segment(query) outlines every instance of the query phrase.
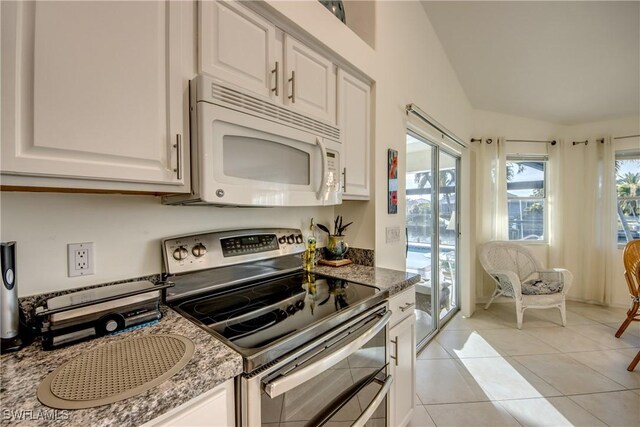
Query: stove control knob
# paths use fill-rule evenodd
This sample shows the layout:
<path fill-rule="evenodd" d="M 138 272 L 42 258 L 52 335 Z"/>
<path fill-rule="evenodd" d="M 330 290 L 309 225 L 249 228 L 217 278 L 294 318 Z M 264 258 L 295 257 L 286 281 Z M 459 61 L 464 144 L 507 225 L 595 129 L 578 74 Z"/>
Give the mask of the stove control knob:
<path fill-rule="evenodd" d="M 302 310 L 304 308 L 305 304 L 304 300 L 298 300 L 295 304 L 295 305 L 298 310 Z"/>
<path fill-rule="evenodd" d="M 206 247 L 201 243 L 197 243 L 192 249 L 192 254 L 197 258 L 201 257 L 205 255 L 207 251 Z"/>
<path fill-rule="evenodd" d="M 280 309 L 278 309 L 276 314 L 278 322 L 279 321 L 286 319 L 288 316 L 286 312 L 284 310 Z"/>
<path fill-rule="evenodd" d="M 286 236 L 281 236 L 278 240 L 279 243 L 282 244 L 286 243 Z"/>
<path fill-rule="evenodd" d="M 286 239 L 287 243 L 289 244 L 293 244 L 295 242 L 295 238 L 294 234 L 292 234 L 286 237 Z"/>
<path fill-rule="evenodd" d="M 295 242 L 298 243 L 303 243 L 303 238 L 302 234 L 300 234 L 295 237 Z"/>
<path fill-rule="evenodd" d="M 188 252 L 186 248 L 183 246 L 179 247 L 173 251 L 173 257 L 174 259 L 179 261 L 183 260 L 188 256 Z"/>
<path fill-rule="evenodd" d="M 287 307 L 287 313 L 291 315 L 295 313 L 297 311 L 296 307 L 292 304 Z"/>

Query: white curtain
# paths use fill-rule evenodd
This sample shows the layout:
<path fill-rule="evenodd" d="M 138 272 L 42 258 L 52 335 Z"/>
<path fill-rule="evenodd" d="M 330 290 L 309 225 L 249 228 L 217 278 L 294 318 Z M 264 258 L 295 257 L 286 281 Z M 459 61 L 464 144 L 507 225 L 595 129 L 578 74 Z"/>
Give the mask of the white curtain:
<path fill-rule="evenodd" d="M 480 223 L 479 244 L 492 240 L 504 240 L 508 238 L 508 227 L 506 191 L 507 186 L 506 179 L 506 154 L 504 138 L 489 138 L 493 143 L 487 143 L 487 138 L 481 142 L 478 151 L 478 175 L 479 179 L 477 197 L 476 201 L 480 216 Z"/>
<path fill-rule="evenodd" d="M 617 238 L 615 177 L 615 154 L 611 138 L 605 138 L 603 142 L 595 138 L 589 140 L 588 144 L 573 145 L 569 142 L 561 143 L 550 149 L 550 189 L 549 200 L 550 222 L 550 234 L 549 267 L 561 267 L 569 269 L 574 275 L 574 285 L 568 295 L 574 299 L 590 302 L 607 303 L 611 301 L 611 291 L 613 287 L 613 269 L 615 262 Z"/>
<path fill-rule="evenodd" d="M 547 197 L 548 205 L 547 213 L 549 236 L 548 267 L 553 267 L 566 268 L 565 265 L 567 245 L 565 243 L 565 238 L 567 231 L 574 223 L 570 219 L 570 215 L 568 211 L 565 216 L 566 196 L 568 189 L 566 182 L 565 170 L 567 170 L 565 163 L 567 145 L 560 139 L 555 145 L 548 145 L 548 152 L 549 157 L 548 164 L 549 168 L 547 189 L 548 193 Z"/>
<path fill-rule="evenodd" d="M 506 151 L 504 138 L 493 137 L 483 138 L 477 149 L 477 167 L 476 198 L 477 220 L 477 245 L 493 240 L 506 240 L 508 236 L 506 165 Z M 484 271 L 481 265 L 477 261 L 476 270 L 476 295 L 481 296 L 491 294 L 494 288 L 493 281 Z M 493 142 L 488 143 L 489 139 Z"/>

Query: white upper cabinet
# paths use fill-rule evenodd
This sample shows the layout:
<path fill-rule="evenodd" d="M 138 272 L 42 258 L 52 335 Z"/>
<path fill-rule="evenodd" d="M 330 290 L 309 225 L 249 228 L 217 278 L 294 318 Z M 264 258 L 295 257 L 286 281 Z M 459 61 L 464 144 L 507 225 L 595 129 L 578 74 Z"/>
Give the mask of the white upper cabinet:
<path fill-rule="evenodd" d="M 285 69 L 284 78 L 286 89 L 285 103 L 292 108 L 304 113 L 314 116 L 334 124 L 336 123 L 336 66 L 330 61 L 285 33 L 284 42 L 285 56 L 284 54 Z"/>
<path fill-rule="evenodd" d="M 185 182 L 185 161 L 188 157 L 183 98 L 188 80 L 181 77 L 183 6 L 178 2 L 58 2 L 43 1 L 39 2 L 2 2 L 2 161 L 3 185 L 21 185 L 27 182 L 27 186 L 167 192 L 190 191 Z M 34 176 L 52 178 L 33 181 Z"/>
<path fill-rule="evenodd" d="M 224 1 L 204 0 L 199 2 L 199 72 L 227 82 L 245 92 L 266 97 L 299 113 L 328 123 L 335 126 L 337 121 L 336 114 L 336 67 L 334 63 L 316 51 L 292 37 L 269 21 L 238 1 Z"/>
<path fill-rule="evenodd" d="M 343 199 L 362 200 L 370 199 L 370 130 L 371 126 L 370 113 L 370 85 L 339 69 L 338 74 L 338 126 L 342 131 L 344 164 L 343 175 L 344 188 Z"/>
<path fill-rule="evenodd" d="M 215 1 L 200 1 L 199 71 L 229 82 L 263 96 L 274 98 L 277 78 L 276 67 L 280 68 L 280 64 L 276 65 L 276 28 L 268 21 L 237 2 Z"/>

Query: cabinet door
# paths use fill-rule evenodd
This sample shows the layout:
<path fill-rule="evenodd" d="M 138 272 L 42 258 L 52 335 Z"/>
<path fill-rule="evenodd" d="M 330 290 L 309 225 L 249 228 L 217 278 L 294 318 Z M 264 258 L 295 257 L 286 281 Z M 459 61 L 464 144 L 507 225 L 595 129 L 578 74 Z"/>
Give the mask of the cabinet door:
<path fill-rule="evenodd" d="M 209 391 L 158 417 L 144 424 L 142 427 L 197 427 L 201 426 L 228 427 L 235 427 L 234 381 L 231 379 Z"/>
<path fill-rule="evenodd" d="M 390 426 L 405 426 L 411 419 L 415 405 L 416 388 L 415 383 L 416 354 L 415 352 L 416 344 L 415 315 L 411 315 L 395 326 L 390 330 L 391 344 L 391 351 L 393 358 L 391 362 L 391 373 L 394 379 L 390 393 Z"/>
<path fill-rule="evenodd" d="M 344 159 L 344 190 L 343 199 L 352 199 L 356 200 L 369 199 L 370 191 L 370 86 L 342 70 L 338 70 L 338 125 L 342 133 Z"/>
<path fill-rule="evenodd" d="M 284 39 L 285 55 L 284 60 L 285 64 L 284 85 L 285 103 L 292 108 L 301 112 L 324 120 L 332 124 L 336 124 L 336 68 L 333 63 L 285 33 Z"/>
<path fill-rule="evenodd" d="M 183 101 L 184 82 L 180 75 L 181 43 L 181 4 L 172 2 L 2 2 L 2 174 L 23 175 L 152 184 L 162 184 L 149 187 L 158 191 L 180 191 L 174 187 L 184 184 Z M 118 183 L 112 183 L 108 189 L 123 189 Z M 53 186 L 42 180 L 41 186 Z"/>
<path fill-rule="evenodd" d="M 199 45 L 200 71 L 231 83 L 260 95 L 273 98 L 275 94 L 276 76 L 275 34 L 276 30 L 274 25 L 237 2 L 215 1 L 200 1 L 200 41 Z"/>

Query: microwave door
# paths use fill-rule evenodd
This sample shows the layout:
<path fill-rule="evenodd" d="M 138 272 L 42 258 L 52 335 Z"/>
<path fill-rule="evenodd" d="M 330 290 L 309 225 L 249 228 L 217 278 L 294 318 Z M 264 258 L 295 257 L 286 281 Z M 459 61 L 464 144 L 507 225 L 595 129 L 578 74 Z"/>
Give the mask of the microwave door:
<path fill-rule="evenodd" d="M 201 103 L 198 126 L 199 162 L 201 198 L 208 203 L 253 206 L 314 206 L 323 205 L 322 194 L 326 192 L 327 151 L 321 139 L 312 134 L 263 119 L 211 104 Z"/>

